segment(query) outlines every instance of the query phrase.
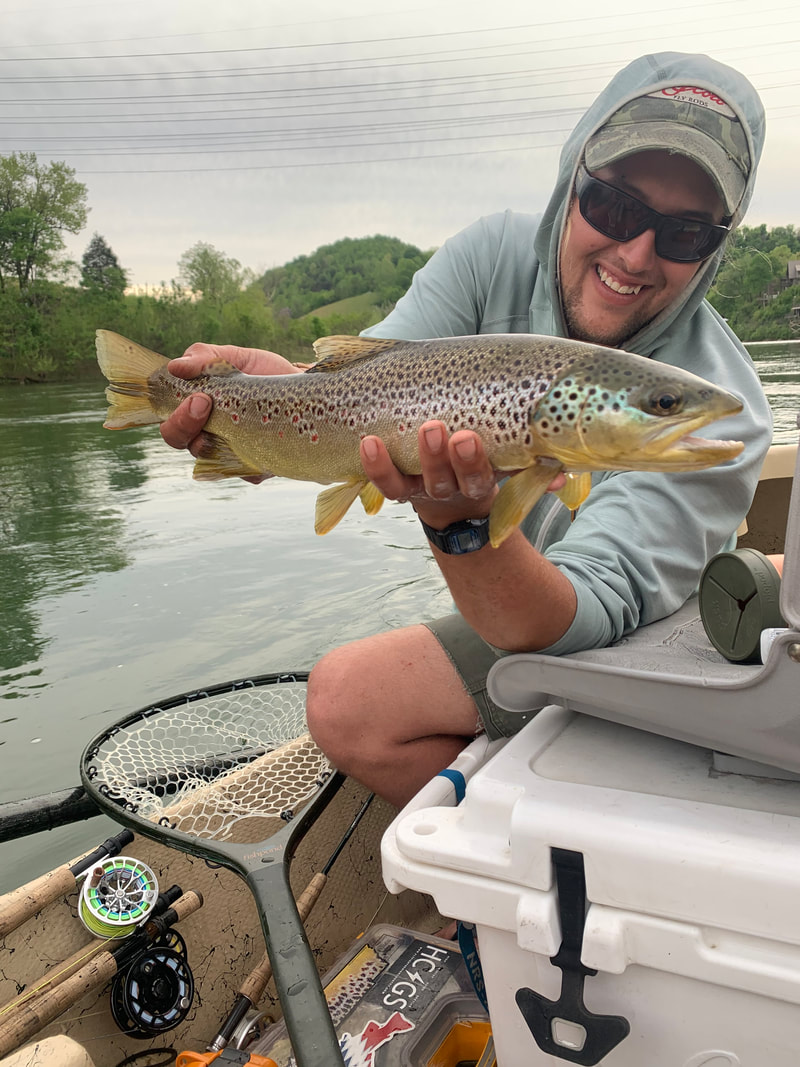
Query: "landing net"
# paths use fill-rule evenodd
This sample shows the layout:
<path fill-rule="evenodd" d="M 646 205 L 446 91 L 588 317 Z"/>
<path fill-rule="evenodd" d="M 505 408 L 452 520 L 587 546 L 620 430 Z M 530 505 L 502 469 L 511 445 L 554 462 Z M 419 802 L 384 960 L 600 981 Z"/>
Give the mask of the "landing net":
<path fill-rule="evenodd" d="M 141 711 L 102 737 L 86 755 L 86 775 L 97 791 L 142 818 L 199 837 L 242 842 L 260 841 L 293 817 L 331 772 L 330 766 L 307 732 L 305 714 L 306 681 L 292 675 L 232 684 L 227 688 L 188 695 Z M 271 829 L 267 820 L 279 820 Z"/>

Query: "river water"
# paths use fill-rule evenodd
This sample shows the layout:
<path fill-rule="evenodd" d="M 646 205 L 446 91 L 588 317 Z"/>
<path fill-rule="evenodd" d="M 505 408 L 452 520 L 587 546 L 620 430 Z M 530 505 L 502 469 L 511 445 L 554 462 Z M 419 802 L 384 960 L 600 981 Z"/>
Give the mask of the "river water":
<path fill-rule="evenodd" d="M 356 504 L 336 529 L 322 539 L 312 531 L 316 486 L 274 479 L 256 487 L 237 481 L 198 483 L 191 480 L 189 458 L 165 447 L 154 427 L 112 434 L 101 427 L 106 410 L 101 383 L 33 386 L 0 385 L 0 803 L 78 784 L 79 757 L 86 743 L 106 725 L 130 711 L 184 691 L 253 674 L 309 668 L 324 652 L 348 640 L 448 612 L 451 602 L 409 505 L 387 504 L 377 516 L 367 517 Z M 0 893 L 108 836 L 99 819 L 2 846 Z M 800 406 L 800 346 L 788 343 L 750 348 L 775 413 L 775 441 L 796 441 L 795 419 Z"/>

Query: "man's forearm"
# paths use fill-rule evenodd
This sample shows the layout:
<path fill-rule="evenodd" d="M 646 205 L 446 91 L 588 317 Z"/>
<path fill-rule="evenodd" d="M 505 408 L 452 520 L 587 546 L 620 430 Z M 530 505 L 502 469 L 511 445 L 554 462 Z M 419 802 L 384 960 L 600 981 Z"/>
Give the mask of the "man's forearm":
<path fill-rule="evenodd" d="M 456 556 L 444 554 L 433 546 L 433 553 L 459 610 L 469 624 L 489 643 L 508 651 L 531 651 L 549 646 L 563 636 L 574 619 L 577 603 L 574 589 L 568 578 L 531 545 L 519 530 L 515 530 L 498 549 L 488 545 L 476 552 Z"/>

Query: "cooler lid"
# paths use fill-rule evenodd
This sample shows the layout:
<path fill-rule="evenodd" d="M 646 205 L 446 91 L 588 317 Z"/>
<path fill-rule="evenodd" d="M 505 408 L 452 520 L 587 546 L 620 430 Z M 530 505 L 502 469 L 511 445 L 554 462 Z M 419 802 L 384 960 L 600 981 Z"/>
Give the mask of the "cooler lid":
<path fill-rule="evenodd" d="M 551 847 L 583 853 L 588 897 L 592 902 L 651 915 L 709 925 L 800 944 L 800 782 L 748 777 L 715 771 L 710 750 L 553 706 L 546 708 L 470 779 L 462 805 L 410 811 L 395 823 L 396 847 L 411 861 L 545 892 L 552 886 Z"/>

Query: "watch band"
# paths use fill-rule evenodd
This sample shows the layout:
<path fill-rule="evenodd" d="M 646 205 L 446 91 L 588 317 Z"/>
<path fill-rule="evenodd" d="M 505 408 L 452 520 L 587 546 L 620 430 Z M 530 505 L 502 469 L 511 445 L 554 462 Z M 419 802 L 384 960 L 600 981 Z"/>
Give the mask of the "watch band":
<path fill-rule="evenodd" d="M 479 550 L 489 543 L 489 517 L 473 519 L 467 519 L 454 522 L 442 530 L 437 530 L 420 520 L 424 531 L 429 541 L 444 554 L 453 555 L 466 554 Z"/>

